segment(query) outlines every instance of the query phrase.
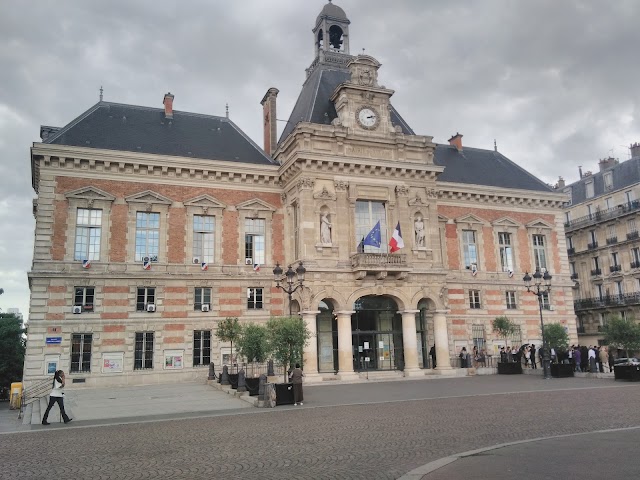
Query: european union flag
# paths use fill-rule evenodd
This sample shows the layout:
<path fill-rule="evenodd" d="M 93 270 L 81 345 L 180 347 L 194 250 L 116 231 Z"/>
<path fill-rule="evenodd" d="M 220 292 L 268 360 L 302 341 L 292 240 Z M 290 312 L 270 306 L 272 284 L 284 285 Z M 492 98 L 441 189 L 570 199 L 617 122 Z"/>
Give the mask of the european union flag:
<path fill-rule="evenodd" d="M 367 235 L 363 241 L 363 245 L 367 245 L 375 247 L 380 248 L 381 244 L 381 238 L 380 221 L 378 221 L 371 231 Z"/>

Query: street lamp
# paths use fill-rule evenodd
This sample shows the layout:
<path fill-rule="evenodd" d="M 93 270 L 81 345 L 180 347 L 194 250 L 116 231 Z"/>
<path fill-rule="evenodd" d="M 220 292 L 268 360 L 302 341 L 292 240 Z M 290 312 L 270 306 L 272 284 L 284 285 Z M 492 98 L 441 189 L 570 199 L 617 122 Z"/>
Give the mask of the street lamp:
<path fill-rule="evenodd" d="M 527 271 L 523 278 L 527 291 L 537 296 L 538 300 L 543 344 L 543 369 L 544 379 L 551 379 L 550 368 L 550 354 L 549 347 L 544 330 L 544 327 L 542 311 L 543 307 L 542 302 L 542 297 L 550 292 L 552 276 L 545 270 L 544 274 L 541 273 L 539 268 L 538 267 L 533 275 L 533 285 L 532 282 L 532 278 Z"/>
<path fill-rule="evenodd" d="M 281 289 L 288 294 L 289 300 L 289 306 L 290 316 L 292 316 L 292 294 L 299 288 L 303 287 L 303 284 L 306 271 L 301 261 L 294 272 L 291 265 L 289 265 L 287 270 L 284 274 L 285 278 L 283 278 L 283 271 L 278 262 L 273 270 L 274 278 L 276 282 L 276 287 Z M 281 285 L 281 282 L 286 279 L 286 286 Z M 297 285 L 294 279 L 295 275 L 297 278 Z"/>

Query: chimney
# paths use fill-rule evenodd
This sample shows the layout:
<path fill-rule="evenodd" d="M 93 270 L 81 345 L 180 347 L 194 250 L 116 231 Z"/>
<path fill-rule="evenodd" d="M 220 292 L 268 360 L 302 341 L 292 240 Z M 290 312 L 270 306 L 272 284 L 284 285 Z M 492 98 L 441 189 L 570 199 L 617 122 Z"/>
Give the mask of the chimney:
<path fill-rule="evenodd" d="M 616 159 L 612 157 L 607 157 L 609 158 L 599 160 L 599 171 L 601 172 L 619 163 L 620 162 Z"/>
<path fill-rule="evenodd" d="M 565 180 L 562 178 L 564 177 L 559 176 L 558 180 L 556 184 L 556 189 L 563 188 L 565 187 Z"/>
<path fill-rule="evenodd" d="M 450 145 L 455 146 L 458 151 L 462 151 L 463 147 L 462 146 L 462 140 L 463 135 L 459 133 L 457 133 L 451 137 L 448 141 L 449 141 Z"/>
<path fill-rule="evenodd" d="M 164 96 L 163 103 L 165 111 L 165 118 L 170 119 L 174 118 L 173 117 L 173 103 L 174 95 L 173 95 L 169 92 Z"/>
<path fill-rule="evenodd" d="M 582 179 L 583 177 L 582 166 L 577 167 L 579 168 L 579 178 Z"/>
<path fill-rule="evenodd" d="M 636 157 L 640 157 L 640 143 L 637 142 L 629 146 L 631 154 L 632 159 L 633 158 Z"/>
<path fill-rule="evenodd" d="M 275 152 L 277 145 L 276 105 L 276 99 L 279 92 L 277 88 L 271 87 L 265 94 L 261 102 L 263 109 L 263 121 L 264 143 L 264 151 L 271 156 Z"/>

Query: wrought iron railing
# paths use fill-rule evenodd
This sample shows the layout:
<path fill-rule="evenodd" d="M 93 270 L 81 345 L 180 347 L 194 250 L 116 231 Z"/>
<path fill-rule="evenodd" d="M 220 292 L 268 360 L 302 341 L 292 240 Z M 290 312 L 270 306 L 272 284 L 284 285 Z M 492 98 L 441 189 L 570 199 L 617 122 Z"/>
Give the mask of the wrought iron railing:
<path fill-rule="evenodd" d="M 597 248 L 598 246 L 598 242 L 596 241 L 592 243 L 588 243 L 587 248 L 588 250 L 592 250 Z"/>
<path fill-rule="evenodd" d="M 627 241 L 628 240 L 632 240 L 637 239 L 640 237 L 640 233 L 638 231 L 634 231 L 626 234 Z"/>
<path fill-rule="evenodd" d="M 606 239 L 606 244 L 609 245 L 615 244 L 618 243 L 618 239 L 617 236 L 615 236 Z"/>
<path fill-rule="evenodd" d="M 25 407 L 29 404 L 39 400 L 40 398 L 45 397 L 51 392 L 53 384 L 53 378 L 51 377 L 36 382 L 23 389 L 20 403 L 19 418 L 22 418 Z"/>
<path fill-rule="evenodd" d="M 572 275 L 571 273 L 570 279 L 576 281 L 574 280 L 578 280 L 579 276 L 578 273 L 573 273 Z"/>
<path fill-rule="evenodd" d="M 636 293 L 604 296 L 600 298 L 596 297 L 587 298 L 574 301 L 574 311 L 609 307 L 612 306 L 623 306 L 640 304 L 640 292 L 634 292 Z"/>
<path fill-rule="evenodd" d="M 611 266 L 610 267 L 610 273 L 619 272 L 623 269 L 622 268 L 621 265 L 613 265 Z"/>
<path fill-rule="evenodd" d="M 565 229 L 573 230 L 574 229 L 583 227 L 603 221 L 610 220 L 637 210 L 640 209 L 640 201 L 636 200 L 637 201 L 630 202 L 608 209 L 599 211 L 570 221 L 565 223 Z"/>
<path fill-rule="evenodd" d="M 575 254 L 575 248 L 573 247 L 567 249 L 567 254 L 570 256 Z"/>
<path fill-rule="evenodd" d="M 640 262 L 635 261 L 630 263 L 630 268 L 634 269 L 639 268 L 640 268 Z"/>
<path fill-rule="evenodd" d="M 601 270 L 600 268 L 596 268 L 591 270 L 591 275 L 594 276 L 598 276 L 602 274 Z"/>

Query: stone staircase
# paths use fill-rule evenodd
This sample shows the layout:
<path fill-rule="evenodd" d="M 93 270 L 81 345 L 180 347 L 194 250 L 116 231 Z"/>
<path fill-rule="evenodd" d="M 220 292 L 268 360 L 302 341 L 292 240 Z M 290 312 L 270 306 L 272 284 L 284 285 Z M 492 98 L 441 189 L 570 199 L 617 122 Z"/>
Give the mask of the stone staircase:
<path fill-rule="evenodd" d="M 42 421 L 42 418 L 49 402 L 49 395 L 34 400 L 25 406 L 22 418 L 22 425 L 40 425 Z M 63 423 L 57 404 L 55 404 L 50 412 L 48 420 L 51 424 L 58 423 Z M 73 419 L 74 417 L 72 410 L 65 400 L 65 410 L 68 416 Z"/>

